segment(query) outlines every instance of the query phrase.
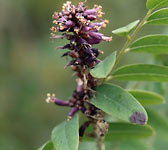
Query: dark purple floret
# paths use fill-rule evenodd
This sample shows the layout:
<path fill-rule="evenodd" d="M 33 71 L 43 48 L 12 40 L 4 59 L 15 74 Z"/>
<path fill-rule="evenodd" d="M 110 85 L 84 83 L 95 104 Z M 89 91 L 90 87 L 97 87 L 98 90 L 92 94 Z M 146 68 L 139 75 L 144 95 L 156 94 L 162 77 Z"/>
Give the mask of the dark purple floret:
<path fill-rule="evenodd" d="M 68 119 L 70 120 L 73 116 L 78 110 L 78 108 L 74 107 L 72 108 L 71 108 L 70 112 L 68 114 Z"/>
<path fill-rule="evenodd" d="M 75 23 L 73 21 L 69 20 L 70 21 L 66 21 L 65 24 L 67 27 L 71 27 L 75 26 Z"/>
<path fill-rule="evenodd" d="M 142 112 L 137 112 L 133 113 L 133 114 L 130 118 L 130 122 L 133 123 L 135 123 L 139 125 L 144 125 L 146 122 L 146 117 L 144 113 Z"/>
<path fill-rule="evenodd" d="M 79 136 L 82 137 L 83 137 L 84 134 L 86 129 L 91 123 L 91 121 L 87 121 L 83 123 L 79 129 Z"/>
<path fill-rule="evenodd" d="M 82 113 L 85 113 L 86 109 L 87 108 L 83 107 L 80 109 Z"/>
<path fill-rule="evenodd" d="M 54 96 L 56 95 L 54 94 L 51 96 L 50 94 L 47 95 L 48 97 L 46 100 L 48 103 L 51 102 L 61 106 L 69 106 L 69 101 L 66 101 L 58 99 Z"/>
<path fill-rule="evenodd" d="M 62 57 L 67 56 L 68 56 L 70 52 L 69 51 L 65 53 L 62 55 Z"/>
<path fill-rule="evenodd" d="M 69 106 L 69 102 L 58 99 L 54 99 L 54 103 L 61 106 Z"/>

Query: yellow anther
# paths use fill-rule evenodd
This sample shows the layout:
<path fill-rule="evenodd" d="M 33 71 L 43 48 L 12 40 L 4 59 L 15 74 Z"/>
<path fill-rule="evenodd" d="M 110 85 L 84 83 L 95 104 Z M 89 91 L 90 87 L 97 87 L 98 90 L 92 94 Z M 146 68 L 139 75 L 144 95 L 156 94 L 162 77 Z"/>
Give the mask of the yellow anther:
<path fill-rule="evenodd" d="M 63 30 L 65 28 L 62 26 L 60 26 L 60 30 Z"/>
<path fill-rule="evenodd" d="M 54 92 L 52 95 L 54 98 L 56 96 Z"/>
<path fill-rule="evenodd" d="M 78 34 L 79 33 L 79 29 L 74 29 L 74 31 Z"/>
<path fill-rule="evenodd" d="M 47 97 L 50 97 L 52 95 L 49 93 L 47 93 Z"/>

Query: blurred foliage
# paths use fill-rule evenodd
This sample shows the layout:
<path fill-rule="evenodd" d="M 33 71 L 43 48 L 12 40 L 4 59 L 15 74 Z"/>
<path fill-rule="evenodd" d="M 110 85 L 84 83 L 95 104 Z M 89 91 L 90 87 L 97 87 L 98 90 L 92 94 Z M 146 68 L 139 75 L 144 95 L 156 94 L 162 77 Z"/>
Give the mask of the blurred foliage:
<path fill-rule="evenodd" d="M 0 133 L 0 150 L 32 150 L 37 148 L 49 139 L 53 127 L 60 122 L 66 119 L 67 109 L 63 109 L 54 105 L 45 103 L 46 93 L 53 92 L 60 98 L 65 100 L 69 98 L 75 85 L 71 70 L 69 69 L 64 70 L 63 67 L 66 63 L 65 59 L 60 58 L 62 51 L 56 51 L 56 46 L 61 46 L 63 41 L 58 40 L 54 42 L 49 38 L 52 19 L 51 18 L 52 13 L 56 10 L 59 11 L 64 1 L 60 0 L 50 0 L 46 1 L 36 0 L 1 0 L 0 3 L 0 70 Z M 88 5 L 91 6 L 96 3 L 102 5 L 104 12 L 106 12 L 105 18 L 109 19 L 110 23 L 106 29 L 102 32 L 109 36 L 112 34 L 111 31 L 117 28 L 125 25 L 144 16 L 146 12 L 145 4 L 146 0 L 100 0 L 88 0 Z M 99 45 L 99 49 L 105 51 L 104 57 L 115 50 L 119 50 L 126 39 L 114 36 L 113 35 L 113 40 L 110 44 L 103 43 Z M 122 64 L 134 62 L 145 62 L 150 63 L 152 56 L 148 54 L 139 54 L 129 53 L 124 58 Z M 166 31 L 166 27 L 155 27 L 149 25 L 145 27 L 139 36 L 151 33 L 158 33 Z M 79 2 L 79 0 L 72 0 L 75 4 Z M 163 109 L 161 105 L 159 109 Z"/>

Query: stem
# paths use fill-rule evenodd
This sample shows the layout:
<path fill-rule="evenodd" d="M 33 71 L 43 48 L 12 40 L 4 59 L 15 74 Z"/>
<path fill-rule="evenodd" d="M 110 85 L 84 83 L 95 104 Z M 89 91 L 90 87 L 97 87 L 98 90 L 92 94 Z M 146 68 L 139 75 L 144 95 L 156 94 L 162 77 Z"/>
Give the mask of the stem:
<path fill-rule="evenodd" d="M 125 54 L 126 50 L 131 43 L 133 39 L 134 40 L 135 37 L 140 30 L 144 25 L 146 21 L 152 12 L 152 10 L 149 10 L 144 18 L 139 24 L 130 37 L 129 35 L 128 38 L 125 44 L 117 57 L 116 60 L 115 67 L 117 65 L 124 54 Z"/>
<path fill-rule="evenodd" d="M 105 137 L 100 135 L 100 131 L 99 126 L 97 121 L 95 121 L 94 124 L 94 130 L 96 138 L 96 140 L 97 150 L 105 150 L 104 138 Z"/>
<path fill-rule="evenodd" d="M 108 126 L 107 122 L 104 121 L 103 117 L 103 113 L 101 110 L 99 113 L 99 117 L 97 119 L 93 120 L 94 138 L 95 136 L 96 140 L 97 150 L 105 150 L 105 146 L 104 141 L 105 135 L 108 130 Z"/>
<path fill-rule="evenodd" d="M 104 137 L 99 137 L 101 136 L 97 137 L 96 141 L 97 145 L 97 147 L 98 149 L 96 150 L 105 150 Z"/>

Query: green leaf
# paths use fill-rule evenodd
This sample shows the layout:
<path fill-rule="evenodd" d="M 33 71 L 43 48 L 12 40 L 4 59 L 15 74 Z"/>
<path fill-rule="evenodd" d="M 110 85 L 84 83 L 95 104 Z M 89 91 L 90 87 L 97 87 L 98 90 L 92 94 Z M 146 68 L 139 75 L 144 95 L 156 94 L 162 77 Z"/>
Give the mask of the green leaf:
<path fill-rule="evenodd" d="M 168 67 L 156 65 L 146 64 L 133 64 L 135 65 L 130 65 L 124 66 L 122 67 L 117 69 L 112 75 L 112 79 L 120 80 L 124 80 L 141 81 L 147 81 L 164 82 L 168 82 Z"/>
<path fill-rule="evenodd" d="M 154 9 L 166 6 L 168 5 L 168 0 L 147 0 L 147 8 L 150 9 Z"/>
<path fill-rule="evenodd" d="M 134 139 L 135 139 L 148 137 L 154 135 L 154 131 L 149 125 L 145 125 L 143 126 L 127 123 L 110 123 L 109 126 L 107 134 L 106 132 L 105 141 L 119 140 Z"/>
<path fill-rule="evenodd" d="M 128 92 L 132 94 L 143 106 L 153 105 L 166 103 L 165 102 L 164 96 L 163 98 L 161 95 L 160 95 L 156 93 L 147 91 L 139 90 L 128 90 Z"/>
<path fill-rule="evenodd" d="M 161 9 L 151 14 L 151 16 L 147 19 L 147 23 L 150 24 L 166 25 L 168 24 L 168 8 L 165 8 Z"/>
<path fill-rule="evenodd" d="M 166 92 L 166 87 L 164 87 L 163 83 L 155 82 L 157 83 L 153 83 L 151 86 L 151 89 L 152 91 L 164 96 L 166 95 L 164 94 L 168 92 Z"/>
<path fill-rule="evenodd" d="M 143 37 L 135 41 L 128 50 L 134 52 L 143 52 L 147 53 L 160 54 L 168 54 L 168 35 L 150 35 Z"/>
<path fill-rule="evenodd" d="M 162 137 L 163 138 L 167 138 L 168 140 L 168 136 L 167 132 L 164 131 L 168 131 L 168 118 L 163 114 L 158 112 L 158 110 L 154 111 L 150 109 L 147 110 L 147 111 L 149 115 L 149 124 L 154 128 L 155 128 L 157 135 L 157 136 L 161 135 Z"/>
<path fill-rule="evenodd" d="M 134 139 L 132 140 L 128 139 L 126 140 L 122 140 L 107 142 L 105 142 L 106 148 L 106 150 L 114 150 L 112 149 L 117 150 L 151 150 L 148 145 L 147 142 L 149 143 L 151 143 L 146 140 L 145 141 L 142 139 Z"/>
<path fill-rule="evenodd" d="M 105 139 L 106 143 L 108 141 L 127 140 L 127 139 L 131 140 L 144 138 L 149 137 L 153 135 L 154 135 L 155 132 L 154 132 L 153 128 L 152 128 L 148 125 L 141 126 L 139 125 L 127 123 L 121 122 L 112 122 L 114 123 L 109 123 L 108 131 L 105 135 Z M 84 136 L 83 140 L 90 141 L 94 140 L 94 138 L 92 138 Z M 89 129 L 86 130 L 86 133 L 92 133 L 93 129 L 91 130 L 89 126 Z"/>
<path fill-rule="evenodd" d="M 149 117 L 150 119 L 149 118 L 149 123 L 154 129 L 155 127 L 156 135 L 155 140 L 154 140 L 153 144 L 156 150 L 167 149 L 168 137 L 167 130 L 168 132 L 168 119 L 165 114 L 164 116 L 164 114 L 163 112 L 161 113 L 159 113 L 158 108 L 156 111 L 152 110 L 148 110 Z"/>
<path fill-rule="evenodd" d="M 136 113 L 134 112 L 143 113 L 145 116 L 146 120 L 145 124 L 147 122 L 148 116 L 147 118 L 147 114 L 145 110 L 137 100 L 130 94 L 126 91 L 120 87 L 112 84 L 105 84 L 98 86 L 96 89 L 96 98 L 92 98 L 91 101 L 92 104 L 101 109 L 108 114 L 121 120 L 125 121 L 130 122 L 130 118 Z"/>
<path fill-rule="evenodd" d="M 106 57 L 103 61 L 96 65 L 95 68 L 91 69 L 91 70 L 90 72 L 93 77 L 98 78 L 106 78 L 112 70 L 113 67 L 115 63 L 116 57 L 116 52 L 117 51 L 113 52 L 110 56 Z"/>
<path fill-rule="evenodd" d="M 83 141 L 82 141 L 79 146 L 79 150 L 97 150 L 96 142 L 90 141 L 85 141 L 87 142 Z M 82 137 L 82 139 L 83 139 L 83 138 Z"/>
<path fill-rule="evenodd" d="M 105 149 L 108 150 L 114 150 L 112 149 L 117 150 L 149 150 L 149 148 L 148 144 L 152 142 L 148 142 L 145 138 L 145 140 L 141 139 L 135 140 L 134 138 L 133 140 L 127 139 L 128 140 L 109 141 L 105 141 Z M 94 141 L 82 141 L 82 143 L 80 143 L 80 145 L 79 150 L 97 150 L 96 142 Z"/>
<path fill-rule="evenodd" d="M 59 125 L 54 128 L 52 132 L 51 138 L 55 148 L 61 150 L 78 150 L 79 140 L 79 135 L 78 131 L 79 127 L 79 121 L 77 113 L 70 121 L 65 121 Z"/>
<path fill-rule="evenodd" d="M 135 28 L 138 24 L 140 20 L 137 20 L 133 22 L 124 27 L 122 27 L 111 32 L 113 33 L 120 36 L 126 36 L 130 34 Z"/>
<path fill-rule="evenodd" d="M 46 142 L 40 149 L 37 150 L 55 150 L 53 143 L 50 141 Z"/>

